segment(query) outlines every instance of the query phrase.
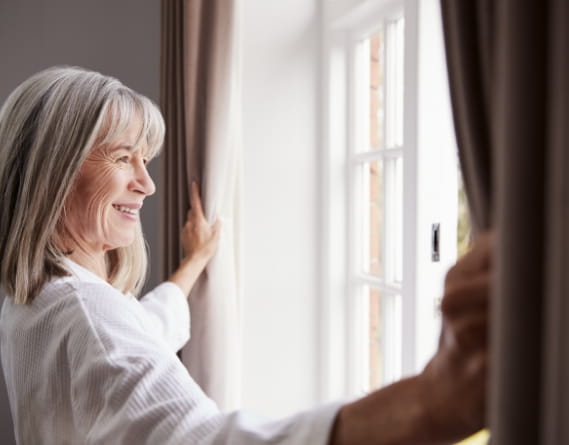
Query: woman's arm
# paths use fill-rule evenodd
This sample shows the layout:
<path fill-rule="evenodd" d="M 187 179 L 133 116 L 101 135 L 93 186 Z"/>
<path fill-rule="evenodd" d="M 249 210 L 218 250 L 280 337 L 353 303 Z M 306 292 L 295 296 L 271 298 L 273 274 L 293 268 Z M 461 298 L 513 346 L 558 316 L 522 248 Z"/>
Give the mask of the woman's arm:
<path fill-rule="evenodd" d="M 63 348 L 70 355 L 62 368 L 71 369 L 71 373 L 54 373 L 62 379 L 70 379 L 73 414 L 70 418 L 80 437 L 77 442 L 95 444 L 149 444 L 179 445 L 186 444 L 215 445 L 243 444 L 252 445 L 289 445 L 293 444 L 324 445 L 340 404 L 330 404 L 283 419 L 273 420 L 242 411 L 222 413 L 193 380 L 187 370 L 173 352 L 168 350 L 152 331 L 140 323 L 139 307 L 108 286 L 98 284 L 81 290 L 80 298 L 75 298 L 72 315 L 62 313 L 61 318 L 72 325 L 72 335 L 56 336 L 55 341 L 70 341 Z M 54 437 L 52 443 L 64 443 L 61 437 Z"/>
<path fill-rule="evenodd" d="M 487 349 L 487 323 L 488 297 L 490 288 L 492 235 L 484 235 L 467 255 L 450 270 L 445 280 L 445 293 L 442 303 L 443 326 L 438 351 L 420 375 L 394 383 L 340 409 L 331 437 L 330 445 L 419 444 L 431 444 L 452 443 L 484 427 L 484 413 Z"/>
<path fill-rule="evenodd" d="M 207 222 L 204 216 L 197 186 L 193 183 L 192 188 L 192 208 L 188 213 L 186 222 L 181 233 L 182 243 L 185 255 L 179 267 L 169 278 L 166 282 L 161 284 L 145 295 L 140 300 L 141 305 L 145 308 L 145 313 L 149 321 L 147 325 L 157 332 L 157 334 L 171 346 L 172 350 L 177 351 L 188 341 L 190 333 L 190 321 L 187 298 L 195 282 L 215 252 L 220 234 L 220 225 L 217 221 L 213 226 Z"/>
<path fill-rule="evenodd" d="M 197 184 L 193 181 L 191 189 L 191 198 L 192 208 L 188 212 L 186 222 L 182 230 L 181 236 L 184 253 L 184 257 L 178 269 L 170 276 L 168 280 L 176 284 L 181 288 L 185 295 L 189 294 L 192 287 L 203 270 L 216 251 L 219 239 L 221 226 L 219 220 L 210 225 L 204 215 L 201 201 Z"/>

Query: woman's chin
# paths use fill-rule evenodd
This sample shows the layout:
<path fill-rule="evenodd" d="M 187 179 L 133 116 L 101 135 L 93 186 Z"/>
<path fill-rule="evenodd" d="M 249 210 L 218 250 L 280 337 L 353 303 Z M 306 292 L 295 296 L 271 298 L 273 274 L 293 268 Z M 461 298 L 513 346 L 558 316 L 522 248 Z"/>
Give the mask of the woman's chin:
<path fill-rule="evenodd" d="M 134 241 L 134 236 L 132 239 L 124 240 L 118 240 L 115 242 L 108 244 L 103 245 L 103 250 L 106 251 L 114 250 L 120 248 L 124 248 L 128 247 L 132 245 Z"/>

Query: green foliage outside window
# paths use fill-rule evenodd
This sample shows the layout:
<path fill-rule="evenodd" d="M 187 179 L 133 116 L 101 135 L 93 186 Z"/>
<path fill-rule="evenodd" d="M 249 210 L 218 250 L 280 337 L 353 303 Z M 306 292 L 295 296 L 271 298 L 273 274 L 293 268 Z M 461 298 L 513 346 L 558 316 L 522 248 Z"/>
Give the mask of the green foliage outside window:
<path fill-rule="evenodd" d="M 471 240 L 471 229 L 469 217 L 468 205 L 464 186 L 461 175 L 459 170 L 458 205 L 457 237 L 457 258 L 459 258 L 467 252 L 470 246 Z"/>

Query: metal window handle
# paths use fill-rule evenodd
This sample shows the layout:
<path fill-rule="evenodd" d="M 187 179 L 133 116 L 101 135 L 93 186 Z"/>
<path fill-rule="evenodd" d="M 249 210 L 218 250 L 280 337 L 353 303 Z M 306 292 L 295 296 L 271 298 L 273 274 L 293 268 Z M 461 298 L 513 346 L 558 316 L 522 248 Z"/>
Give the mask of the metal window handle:
<path fill-rule="evenodd" d="M 433 262 L 439 262 L 440 258 L 440 223 L 432 223 L 432 237 L 431 239 L 432 253 L 431 257 Z"/>

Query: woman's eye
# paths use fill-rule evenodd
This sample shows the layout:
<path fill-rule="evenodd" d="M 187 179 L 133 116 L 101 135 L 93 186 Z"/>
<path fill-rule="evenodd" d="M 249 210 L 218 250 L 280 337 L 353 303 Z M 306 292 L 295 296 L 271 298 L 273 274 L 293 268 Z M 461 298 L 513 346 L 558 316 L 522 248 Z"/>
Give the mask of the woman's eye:
<path fill-rule="evenodd" d="M 122 163 L 128 163 L 130 159 L 129 160 L 129 156 L 122 156 L 117 159 L 117 162 Z"/>

